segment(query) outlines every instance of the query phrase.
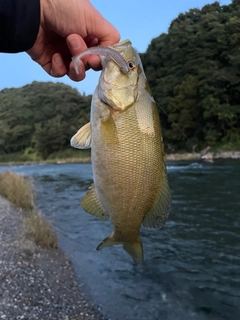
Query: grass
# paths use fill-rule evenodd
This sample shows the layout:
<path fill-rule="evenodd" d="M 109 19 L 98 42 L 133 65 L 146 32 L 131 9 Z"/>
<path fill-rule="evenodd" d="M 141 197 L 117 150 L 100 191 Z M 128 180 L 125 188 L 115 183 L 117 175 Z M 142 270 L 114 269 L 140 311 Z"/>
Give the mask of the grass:
<path fill-rule="evenodd" d="M 84 150 L 80 150 L 68 147 L 70 148 L 63 150 L 62 150 L 49 154 L 47 158 L 43 158 L 39 156 L 34 153 L 26 152 L 22 153 L 0 154 L 0 164 L 21 164 L 44 163 L 62 163 L 60 162 L 69 163 L 77 163 L 84 162 L 82 163 L 90 162 L 91 160 L 91 154 L 90 149 Z"/>
<path fill-rule="evenodd" d="M 30 211 L 32 212 L 27 212 L 24 216 L 23 221 L 25 228 L 25 232 L 26 236 L 32 239 L 35 243 L 43 248 L 57 248 L 58 246 L 58 241 L 57 237 L 53 231 L 51 225 L 40 211 Z"/>
<path fill-rule="evenodd" d="M 9 162 L 28 162 L 26 161 L 33 162 L 37 162 L 41 161 L 41 157 L 38 156 L 34 153 L 29 153 L 25 152 L 23 153 L 19 152 L 15 152 L 17 153 L 1 154 L 0 155 L 0 162 L 4 163 Z"/>
<path fill-rule="evenodd" d="M 34 208 L 34 193 L 32 184 L 31 179 L 27 178 L 25 178 L 10 171 L 6 171 L 2 173 L 0 173 L 0 194 L 11 202 L 16 207 L 27 211 L 35 209 Z"/>
<path fill-rule="evenodd" d="M 41 212 L 36 210 L 34 202 L 34 198 L 35 198 L 33 185 L 31 179 L 22 176 L 17 174 L 10 171 L 6 171 L 0 174 L 0 194 L 7 199 L 16 207 L 20 209 L 23 214 L 23 219 L 25 235 L 28 238 L 30 238 L 38 245 L 45 248 L 57 248 L 58 244 L 57 236 L 55 234 L 52 230 L 50 222 L 49 223 Z"/>
<path fill-rule="evenodd" d="M 213 152 L 229 152 L 240 151 L 240 142 L 238 143 L 225 143 L 217 144 L 213 147 L 211 148 Z"/>
<path fill-rule="evenodd" d="M 51 160 L 59 160 L 72 159 L 85 162 L 86 159 L 90 159 L 91 155 L 90 149 L 82 150 L 71 148 L 68 149 L 56 152 L 53 153 L 48 156 L 46 160 L 48 161 Z"/>

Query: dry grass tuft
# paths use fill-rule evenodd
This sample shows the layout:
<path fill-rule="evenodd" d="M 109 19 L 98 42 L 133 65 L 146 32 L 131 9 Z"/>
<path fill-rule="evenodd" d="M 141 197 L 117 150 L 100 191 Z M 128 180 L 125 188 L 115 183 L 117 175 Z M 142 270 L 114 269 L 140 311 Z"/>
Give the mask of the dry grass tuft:
<path fill-rule="evenodd" d="M 31 238 L 36 244 L 44 248 L 57 248 L 58 244 L 57 236 L 52 230 L 50 222 L 47 221 L 43 214 L 35 209 L 34 198 L 34 190 L 31 178 L 26 178 L 10 171 L 6 171 L 0 174 L 0 194 L 11 202 L 15 206 L 20 209 L 24 211 L 23 221 L 24 225 L 25 235 L 27 238 Z"/>
<path fill-rule="evenodd" d="M 43 214 L 39 211 L 30 211 L 32 212 L 27 212 L 23 220 L 25 231 L 25 235 L 33 240 L 35 243 L 43 248 L 57 248 L 58 246 L 58 241 L 57 237 L 53 231 L 50 222 L 47 221 Z"/>
<path fill-rule="evenodd" d="M 8 199 L 11 203 L 17 207 L 27 211 L 34 209 L 34 193 L 31 179 L 29 178 L 25 178 L 22 176 L 17 174 L 10 171 L 6 171 L 2 173 L 0 173 L 0 194 L 4 197 Z"/>

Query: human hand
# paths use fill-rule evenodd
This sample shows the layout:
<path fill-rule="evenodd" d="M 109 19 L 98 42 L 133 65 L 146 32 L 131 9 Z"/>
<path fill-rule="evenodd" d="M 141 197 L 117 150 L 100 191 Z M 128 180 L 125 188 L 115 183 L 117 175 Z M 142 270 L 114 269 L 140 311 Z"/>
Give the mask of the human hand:
<path fill-rule="evenodd" d="M 41 0 L 41 16 L 39 32 L 35 43 L 31 49 L 27 51 L 33 60 L 40 64 L 46 72 L 55 77 L 61 77 L 67 74 L 72 80 L 77 81 L 83 80 L 85 76 L 85 70 L 91 68 L 95 70 L 101 70 L 100 58 L 96 56 L 90 56 L 84 57 L 83 62 L 80 62 L 79 69 L 79 75 L 75 72 L 71 57 L 76 55 L 83 51 L 89 47 L 99 44 L 106 46 L 119 42 L 120 37 L 119 33 L 92 5 L 88 0 Z"/>

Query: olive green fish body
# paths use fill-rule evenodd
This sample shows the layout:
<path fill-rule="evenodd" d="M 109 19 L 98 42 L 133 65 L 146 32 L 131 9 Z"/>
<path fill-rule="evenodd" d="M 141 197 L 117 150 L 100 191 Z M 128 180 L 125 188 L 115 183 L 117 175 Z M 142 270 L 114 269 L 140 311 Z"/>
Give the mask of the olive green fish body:
<path fill-rule="evenodd" d="M 132 74 L 126 75 L 117 70 L 117 66 L 110 60 L 102 74 L 92 100 L 90 125 L 88 129 L 90 132 L 92 153 L 92 162 L 94 186 L 92 186 L 82 201 L 83 208 L 88 212 L 104 219 L 110 218 L 113 226 L 114 232 L 99 245 L 98 249 L 117 244 L 123 244 L 124 249 L 131 255 L 135 262 L 142 262 L 143 258 L 142 247 L 139 231 L 142 224 L 148 227 L 161 227 L 167 218 L 170 205 L 170 193 L 168 185 L 162 138 L 159 117 L 155 103 L 151 95 L 141 64 L 139 56 L 128 41 L 121 43 L 112 47 L 119 51 L 127 61 L 133 62 L 135 68 L 131 69 Z M 78 132 L 73 138 L 72 145 L 77 146 L 78 142 L 84 140 L 80 128 L 80 136 Z M 130 61 L 126 51 L 127 47 L 131 53 Z"/>

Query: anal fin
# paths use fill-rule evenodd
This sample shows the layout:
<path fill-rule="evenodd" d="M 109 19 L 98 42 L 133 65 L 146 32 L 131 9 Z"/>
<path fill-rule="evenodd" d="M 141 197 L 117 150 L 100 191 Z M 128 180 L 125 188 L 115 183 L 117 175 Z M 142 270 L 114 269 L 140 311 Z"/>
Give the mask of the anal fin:
<path fill-rule="evenodd" d="M 167 177 L 167 174 L 165 170 L 162 178 L 162 182 L 157 195 L 154 203 L 151 209 L 146 215 L 143 221 L 143 226 L 151 228 L 162 228 L 167 219 L 170 211 L 171 201 L 171 195 Z"/>
<path fill-rule="evenodd" d="M 84 197 L 81 202 L 81 204 L 84 210 L 90 214 L 95 216 L 104 220 L 108 220 L 109 219 L 109 215 L 104 209 L 99 199 L 95 189 L 94 185 L 91 185 L 88 191 Z"/>

